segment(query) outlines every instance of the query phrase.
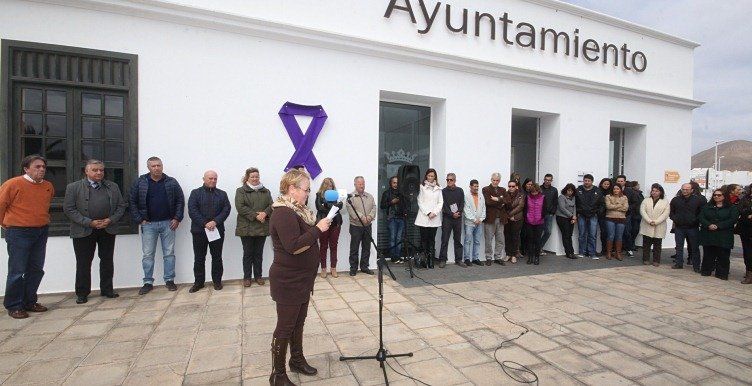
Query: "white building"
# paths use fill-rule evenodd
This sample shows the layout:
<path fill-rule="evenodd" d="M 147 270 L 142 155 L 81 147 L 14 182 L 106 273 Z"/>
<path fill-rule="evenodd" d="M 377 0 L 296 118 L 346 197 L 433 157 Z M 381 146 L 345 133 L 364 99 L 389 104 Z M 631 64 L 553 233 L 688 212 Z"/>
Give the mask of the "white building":
<path fill-rule="evenodd" d="M 693 42 L 554 0 L 453 0 L 445 2 L 411 0 L 286 0 L 282 1 L 138 0 L 4 0 L 0 5 L 2 96 L 0 178 L 20 174 L 19 161 L 25 153 L 43 152 L 51 159 L 49 176 L 59 190 L 53 209 L 55 235 L 49 241 L 42 291 L 73 291 L 75 259 L 60 207 L 64 185 L 79 178 L 83 158 L 104 158 L 112 177 L 127 189 L 136 176 L 145 172 L 146 159 L 156 154 L 163 159 L 166 173 L 178 179 L 186 194 L 200 185 L 204 169 L 219 171 L 219 184 L 232 198 L 246 167 L 260 167 L 263 182 L 273 190 L 294 149 L 277 113 L 285 102 L 322 106 L 329 116 L 313 151 L 324 172 L 312 183 L 315 191 L 324 176 L 332 176 L 339 186 L 352 189 L 352 177 L 364 174 L 369 192 L 380 194 L 388 178 L 405 161 L 436 168 L 440 176 L 454 171 L 464 189 L 473 177 L 486 186 L 493 171 L 507 177 L 512 170 L 540 181 L 545 173 L 552 173 L 559 188 L 589 172 L 598 179 L 622 172 L 642 183 L 664 182 L 664 171 L 678 171 L 683 181 L 689 179 L 692 110 L 702 104 L 693 98 Z M 115 257 L 115 287 L 140 286 L 142 277 L 140 236 L 133 234 L 118 236 Z M 192 255 L 188 217 L 177 231 L 177 282 L 192 282 Z M 240 239 L 233 236 L 236 212 L 232 210 L 225 247 L 225 278 L 242 276 Z M 349 237 L 343 229 L 339 245 L 339 268 L 346 271 Z M 546 249 L 562 250 L 556 229 Z M 160 285 L 162 269 L 159 251 L 154 275 Z M 264 267 L 271 265 L 271 242 L 267 242 Z M 679 183 L 666 183 L 666 192 L 679 190 Z M 6 264 L 0 264 L 0 277 L 5 277 Z M 298 119 L 305 129 L 310 119 Z M 669 236 L 663 247 L 674 246 Z M 8 258 L 4 247 L 0 259 Z"/>

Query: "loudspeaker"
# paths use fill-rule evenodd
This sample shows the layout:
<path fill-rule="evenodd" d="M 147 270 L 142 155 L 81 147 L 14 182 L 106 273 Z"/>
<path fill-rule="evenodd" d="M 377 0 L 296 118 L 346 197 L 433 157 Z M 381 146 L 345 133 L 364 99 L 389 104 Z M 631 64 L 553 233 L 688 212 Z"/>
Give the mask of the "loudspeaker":
<path fill-rule="evenodd" d="M 420 170 L 419 165 L 407 164 L 399 167 L 398 171 L 399 185 L 399 189 L 403 196 L 411 202 L 416 199 L 419 192 L 421 181 Z"/>

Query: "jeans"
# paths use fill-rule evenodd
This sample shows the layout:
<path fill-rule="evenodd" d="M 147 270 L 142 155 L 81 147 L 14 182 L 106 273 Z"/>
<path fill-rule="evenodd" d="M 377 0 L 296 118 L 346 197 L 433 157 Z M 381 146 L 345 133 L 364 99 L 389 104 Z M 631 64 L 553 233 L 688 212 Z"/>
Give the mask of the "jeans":
<path fill-rule="evenodd" d="M 472 223 L 465 223 L 464 226 L 465 230 L 464 249 L 464 260 L 468 261 L 475 260 L 479 260 L 480 246 L 481 235 L 483 231 L 483 223 L 476 224 Z"/>
<path fill-rule="evenodd" d="M 540 245 L 542 250 L 545 246 L 552 233 L 552 229 L 554 221 L 556 216 L 552 214 L 546 214 L 544 218 L 544 227 L 542 235 L 541 234 Z"/>
<path fill-rule="evenodd" d="M 6 239 L 8 255 L 8 273 L 4 301 L 4 305 L 7 310 L 13 311 L 20 310 L 27 306 L 33 306 L 37 301 L 37 291 L 44 274 L 43 268 L 45 261 L 46 245 L 48 237 L 48 226 L 38 228 L 9 228 L 6 232 Z"/>
<path fill-rule="evenodd" d="M 498 218 L 492 223 L 483 223 L 482 222 L 485 236 L 485 256 L 486 260 L 491 260 L 493 255 L 493 259 L 500 260 L 505 248 L 504 226 Z"/>
<path fill-rule="evenodd" d="M 447 261 L 449 241 L 449 237 L 453 235 L 454 258 L 456 262 L 461 261 L 463 250 L 462 242 L 461 242 L 463 222 L 462 217 L 456 219 L 450 216 L 444 215 L 442 222 L 442 226 L 441 247 L 439 256 L 439 260 Z"/>
<path fill-rule="evenodd" d="M 405 218 L 390 218 L 387 224 L 387 227 L 389 232 L 390 244 L 390 252 L 392 259 L 392 261 L 396 261 L 401 255 L 401 251 L 402 247 L 401 243 L 403 234 L 405 229 Z"/>
<path fill-rule="evenodd" d="M 557 224 L 560 230 L 562 241 L 565 251 L 566 255 L 573 255 L 574 251 L 572 243 L 573 230 L 574 226 L 572 223 L 570 218 L 561 217 L 557 216 L 556 219 Z"/>
<path fill-rule="evenodd" d="M 142 237 L 142 253 L 143 251 L 142 265 L 144 272 L 143 284 L 153 284 L 153 270 L 157 241 L 158 237 L 161 241 L 164 265 L 164 278 L 165 282 L 174 280 L 175 274 L 175 257 L 174 253 L 175 237 L 175 231 L 170 229 L 170 220 L 152 222 L 141 225 Z"/>
<path fill-rule="evenodd" d="M 327 248 L 330 252 L 331 267 L 336 270 L 337 266 L 338 258 L 337 250 L 338 246 L 338 241 L 341 230 L 341 225 L 337 225 L 329 228 L 326 232 L 322 232 L 319 237 L 319 251 L 320 265 L 323 270 L 327 267 L 327 262 L 326 258 L 327 254 Z"/>
<path fill-rule="evenodd" d="M 676 255 L 675 264 L 679 267 L 683 267 L 684 260 L 683 253 L 685 240 L 686 240 L 688 253 L 692 260 L 692 265 L 694 269 L 700 269 L 701 265 L 701 259 L 699 245 L 699 229 L 695 227 L 689 228 L 682 228 L 676 227 L 674 230 L 675 241 L 676 245 Z"/>
<path fill-rule="evenodd" d="M 606 222 L 608 236 L 607 237 L 607 241 L 622 242 L 624 235 L 625 228 L 625 223 L 621 222 L 617 222 L 607 219 Z"/>
<path fill-rule="evenodd" d="M 596 247 L 596 234 L 598 227 L 598 220 L 596 216 L 587 217 L 582 215 L 578 217 L 578 231 L 579 235 L 578 240 L 579 244 L 578 248 L 581 255 L 588 256 L 594 256 Z"/>
<path fill-rule="evenodd" d="M 114 270 L 113 259 L 116 236 L 108 233 L 105 229 L 93 229 L 89 236 L 73 239 L 73 244 L 76 260 L 76 269 L 75 290 L 76 296 L 89 296 L 91 292 L 91 267 L 96 249 L 98 249 L 98 255 L 100 259 L 99 269 L 100 275 L 100 294 L 109 294 L 113 293 L 113 280 Z"/>
<path fill-rule="evenodd" d="M 633 232 L 639 232 L 639 228 L 637 229 L 633 229 L 632 224 L 632 214 L 627 214 L 625 219 L 623 223 L 623 227 L 624 229 L 620 238 L 623 242 L 623 249 L 626 251 L 630 251 L 634 250 L 634 241 Z"/>

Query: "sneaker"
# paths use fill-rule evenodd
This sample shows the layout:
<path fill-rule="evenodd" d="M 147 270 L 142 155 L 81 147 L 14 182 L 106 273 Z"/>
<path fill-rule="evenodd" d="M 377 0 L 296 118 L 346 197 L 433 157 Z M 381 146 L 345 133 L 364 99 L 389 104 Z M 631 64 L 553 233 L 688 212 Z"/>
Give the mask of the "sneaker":
<path fill-rule="evenodd" d="M 632 257 L 634 256 L 634 252 L 630 250 L 627 250 L 626 253 L 628 257 Z"/>
<path fill-rule="evenodd" d="M 175 291 L 177 290 L 177 286 L 175 285 L 174 281 L 166 281 L 165 285 L 168 290 L 171 291 Z"/>
<path fill-rule="evenodd" d="M 595 260 L 600 260 L 600 258 L 598 256 L 594 255 L 590 257 L 592 258 L 590 259 Z"/>
<path fill-rule="evenodd" d="M 153 284 L 149 283 L 145 283 L 139 291 L 139 295 L 144 295 L 152 291 L 153 289 Z"/>

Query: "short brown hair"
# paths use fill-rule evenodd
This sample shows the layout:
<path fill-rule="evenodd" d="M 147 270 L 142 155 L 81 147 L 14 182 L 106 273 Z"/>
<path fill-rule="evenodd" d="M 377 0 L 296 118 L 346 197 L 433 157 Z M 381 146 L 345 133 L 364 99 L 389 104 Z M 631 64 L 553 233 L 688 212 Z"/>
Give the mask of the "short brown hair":
<path fill-rule="evenodd" d="M 296 169 L 291 169 L 283 175 L 280 182 L 280 194 L 286 195 L 290 186 L 294 186 L 299 188 L 302 181 L 306 180 L 310 180 L 309 174 L 304 171 Z"/>
<path fill-rule="evenodd" d="M 241 184 L 246 184 L 250 177 L 250 174 L 255 172 L 260 174 L 259 169 L 255 167 L 251 167 L 246 170 L 244 175 L 241 179 Z"/>
<path fill-rule="evenodd" d="M 38 154 L 33 154 L 23 158 L 21 164 L 24 169 L 29 168 L 31 164 L 35 161 L 40 160 L 45 164 L 46 167 L 47 163 L 47 162 L 46 158 Z"/>

